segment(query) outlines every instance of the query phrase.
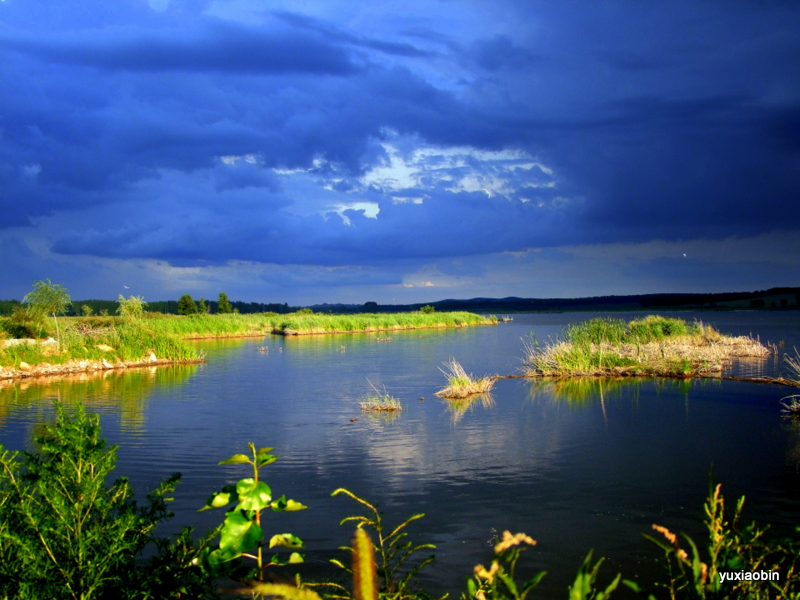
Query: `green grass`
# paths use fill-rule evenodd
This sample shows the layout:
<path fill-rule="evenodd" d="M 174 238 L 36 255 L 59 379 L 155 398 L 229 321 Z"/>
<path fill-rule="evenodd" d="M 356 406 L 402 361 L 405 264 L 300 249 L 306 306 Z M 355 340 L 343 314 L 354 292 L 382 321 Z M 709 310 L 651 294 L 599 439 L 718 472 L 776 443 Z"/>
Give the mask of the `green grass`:
<path fill-rule="evenodd" d="M 198 360 L 200 356 L 195 348 L 175 336 L 160 332 L 151 327 L 149 321 L 126 321 L 114 319 L 90 319 L 69 319 L 63 328 L 58 346 L 54 344 L 23 344 L 0 348 L 0 366 L 19 368 L 22 361 L 34 367 L 43 363 L 59 365 L 72 361 L 98 361 L 104 359 L 111 363 L 147 361 L 152 353 L 157 359 L 177 362 Z M 110 346 L 111 350 L 102 351 L 101 346 Z"/>
<path fill-rule="evenodd" d="M 687 377 L 718 372 L 734 357 L 765 357 L 770 350 L 752 338 L 723 336 L 711 327 L 698 322 L 690 324 L 682 320 L 652 315 L 626 323 L 620 319 L 598 318 L 567 327 L 562 340 L 558 340 L 541 347 L 535 339 L 525 345 L 524 373 L 529 376 L 559 377 L 564 376 L 654 376 Z"/>
<path fill-rule="evenodd" d="M 376 388 L 372 383 L 370 383 L 373 393 L 364 398 L 360 403 L 362 411 L 377 412 L 397 412 L 403 410 L 402 404 L 398 399 L 393 397 L 387 392 L 385 388 L 381 391 Z"/>
<path fill-rule="evenodd" d="M 445 369 L 440 368 L 447 380 L 447 386 L 434 394 L 437 396 L 450 399 L 462 399 L 470 396 L 489 392 L 495 383 L 495 379 L 491 377 L 476 378 L 472 375 L 467 373 L 460 364 L 456 360 L 451 358 L 449 361 L 445 362 Z"/>
<path fill-rule="evenodd" d="M 416 312 L 410 313 L 369 313 L 346 315 L 313 314 L 307 315 L 296 314 L 283 315 L 277 321 L 275 332 L 290 335 L 389 331 L 424 328 L 449 328 L 498 323 L 496 317 L 485 317 L 467 312 L 436 312 L 428 314 Z"/>

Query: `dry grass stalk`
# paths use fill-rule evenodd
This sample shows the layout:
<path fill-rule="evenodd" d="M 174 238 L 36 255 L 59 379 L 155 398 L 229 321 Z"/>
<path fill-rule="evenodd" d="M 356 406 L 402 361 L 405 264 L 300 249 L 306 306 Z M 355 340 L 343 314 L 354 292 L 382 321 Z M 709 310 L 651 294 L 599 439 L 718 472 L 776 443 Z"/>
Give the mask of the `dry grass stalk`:
<path fill-rule="evenodd" d="M 448 380 L 448 386 L 435 393 L 435 395 L 443 398 L 456 399 L 462 399 L 477 394 L 487 393 L 493 386 L 495 382 L 495 378 L 491 377 L 476 378 L 471 374 L 467 374 L 461 365 L 453 358 L 444 363 L 446 369 L 439 368 Z"/>
<path fill-rule="evenodd" d="M 399 400 L 391 396 L 385 389 L 381 393 L 370 381 L 370 385 L 375 393 L 367 397 L 360 403 L 361 409 L 365 411 L 378 412 L 395 412 L 404 410 Z"/>

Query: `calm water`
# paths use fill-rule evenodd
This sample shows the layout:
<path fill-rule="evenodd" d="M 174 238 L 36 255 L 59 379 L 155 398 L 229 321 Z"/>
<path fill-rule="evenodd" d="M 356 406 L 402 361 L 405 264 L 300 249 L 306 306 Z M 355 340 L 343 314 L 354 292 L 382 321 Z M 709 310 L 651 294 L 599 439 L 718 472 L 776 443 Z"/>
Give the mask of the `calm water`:
<path fill-rule="evenodd" d="M 564 325 L 596 314 L 517 315 L 514 322 L 491 327 L 392 334 L 392 341 L 378 342 L 375 335 L 229 340 L 199 343 L 207 354 L 208 364 L 114 373 L 86 381 L 13 384 L 0 389 L 0 442 L 13 450 L 29 446 L 33 430 L 52 415 L 51 400 L 82 401 L 101 415 L 106 438 L 120 446 L 118 473 L 129 477 L 141 495 L 175 470 L 183 473 L 169 530 L 191 523 L 204 532 L 221 519 L 222 512 L 196 512 L 211 492 L 246 475 L 243 467 L 217 467 L 216 462 L 244 449 L 247 441 L 273 446 L 282 459 L 261 472 L 274 491 L 310 505 L 309 511 L 270 516 L 265 528 L 269 534 L 291 531 L 306 540 L 310 570 L 320 572 L 352 533 L 337 522 L 359 509 L 350 499 L 329 496 L 336 487 L 346 487 L 378 504 L 391 524 L 419 511 L 427 515 L 411 530 L 417 541 L 437 544 L 437 560 L 427 571 L 426 586 L 433 591 L 459 593 L 473 565 L 490 560 L 492 537 L 506 529 L 526 532 L 539 541 L 522 562 L 531 570 L 549 570 L 541 589 L 545 596 L 561 598 L 588 549 L 608 558 L 603 571 L 610 577 L 618 571 L 631 578 L 648 571 L 647 560 L 656 554 L 642 536 L 654 522 L 699 536 L 710 465 L 731 504 L 738 495 L 747 494 L 747 516 L 785 527 L 796 525 L 800 511 L 800 426 L 781 419 L 778 402 L 791 388 L 726 381 L 581 381 L 558 384 L 517 379 L 499 380 L 491 396 L 455 406 L 432 395 L 445 383 L 438 367 L 452 356 L 475 375 L 517 373 L 523 341 L 532 329 L 540 342 L 558 334 Z M 762 340 L 800 348 L 800 312 L 697 314 L 726 333 L 759 335 Z M 370 383 L 402 400 L 405 410 L 391 419 L 362 414 L 358 402 L 370 392 Z M 746 376 L 787 374 L 781 358 L 737 363 L 732 371 Z"/>

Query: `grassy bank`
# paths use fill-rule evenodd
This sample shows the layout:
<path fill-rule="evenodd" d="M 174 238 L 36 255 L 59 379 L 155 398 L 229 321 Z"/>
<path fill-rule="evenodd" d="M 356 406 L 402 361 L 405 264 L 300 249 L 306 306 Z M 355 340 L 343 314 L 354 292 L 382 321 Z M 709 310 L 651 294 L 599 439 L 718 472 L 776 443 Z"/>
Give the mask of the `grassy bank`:
<path fill-rule="evenodd" d="M 761 358 L 769 355 L 772 351 L 754 338 L 725 336 L 709 325 L 697 322 L 691 324 L 679 319 L 652 315 L 627 322 L 611 318 L 598 318 L 567 327 L 562 339 L 541 346 L 534 340 L 525 346 L 524 374 L 535 377 L 591 376 L 654 376 L 687 377 L 717 373 L 734 358 L 756 357 Z"/>
<path fill-rule="evenodd" d="M 272 333 L 287 335 L 389 331 L 419 328 L 444 328 L 497 323 L 496 318 L 487 318 L 468 312 L 439 313 L 425 314 L 416 312 L 412 313 L 361 314 L 345 315 L 292 313 L 288 314 L 265 313 L 251 314 L 225 314 L 180 316 L 157 313 L 148 313 L 144 320 L 153 331 L 186 339 L 266 335 Z"/>
<path fill-rule="evenodd" d="M 33 340 L 6 346 L 4 340 L 0 341 L 0 367 L 16 370 L 26 370 L 25 364 L 31 367 L 38 365 L 64 365 L 77 362 L 104 361 L 108 364 L 148 362 L 174 362 L 195 361 L 200 359 L 197 350 L 190 345 L 174 336 L 159 331 L 150 325 L 149 321 L 126 321 L 115 318 L 78 318 L 72 319 L 63 319 L 60 338 L 56 341 L 44 342 Z M 52 336 L 56 332 L 45 331 Z"/>
<path fill-rule="evenodd" d="M 498 323 L 496 317 L 484 317 L 470 312 L 454 312 L 428 313 L 413 312 L 411 313 L 368 313 L 348 315 L 300 314 L 281 315 L 277 318 L 273 333 L 288 335 L 296 335 L 390 331 L 430 328 L 450 328 L 492 324 Z"/>

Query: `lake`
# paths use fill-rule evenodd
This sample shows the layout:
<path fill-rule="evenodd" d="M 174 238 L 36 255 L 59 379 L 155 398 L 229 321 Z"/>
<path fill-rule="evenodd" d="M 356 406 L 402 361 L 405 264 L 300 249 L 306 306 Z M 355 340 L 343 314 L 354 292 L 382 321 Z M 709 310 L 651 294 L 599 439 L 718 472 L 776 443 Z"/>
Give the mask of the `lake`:
<path fill-rule="evenodd" d="M 515 379 L 499 380 L 490 396 L 460 405 L 433 396 L 446 382 L 438 367 L 453 357 L 474 375 L 518 373 L 525 340 L 532 330 L 541 343 L 557 336 L 564 326 L 599 314 L 517 314 L 511 323 L 462 329 L 288 338 L 274 337 L 196 342 L 206 352 L 207 364 L 108 373 L 86 381 L 19 382 L 0 388 L 0 441 L 9 449 L 29 448 L 32 435 L 53 413 L 51 400 L 81 401 L 100 415 L 106 439 L 120 446 L 117 474 L 128 476 L 140 496 L 175 470 L 182 473 L 169 532 L 191 523 L 204 533 L 222 519 L 222 511 L 197 512 L 211 492 L 248 474 L 243 466 L 217 466 L 217 462 L 245 449 L 247 441 L 274 448 L 280 459 L 261 473 L 276 495 L 284 494 L 311 507 L 308 511 L 269 515 L 264 528 L 268 535 L 292 531 L 306 541 L 310 575 L 326 571 L 328 558 L 343 556 L 336 548 L 348 543 L 353 531 L 337 523 L 359 509 L 351 499 L 329 495 L 343 486 L 379 505 L 389 525 L 419 511 L 427 515 L 410 528 L 414 541 L 435 543 L 437 559 L 421 578 L 428 590 L 457 597 L 474 565 L 491 560 L 491 539 L 505 530 L 528 532 L 539 544 L 522 557 L 522 574 L 547 569 L 538 597 L 562 598 L 589 548 L 607 559 L 602 571 L 608 579 L 620 571 L 628 578 L 650 577 L 655 548 L 642 538 L 654 522 L 701 539 L 704 502 L 711 466 L 731 508 L 739 495 L 746 494 L 745 516 L 786 529 L 797 524 L 800 513 L 800 425 L 781 418 L 779 399 L 792 393 L 792 388 L 722 380 L 603 380 L 556 382 Z M 788 352 L 800 346 L 800 312 L 744 312 L 659 313 L 713 324 L 725 334 L 754 334 Z M 389 417 L 363 413 L 358 405 L 373 385 L 401 400 L 405 410 Z M 729 373 L 743 376 L 788 375 L 782 356 L 736 363 Z M 641 315 L 613 314 L 625 319 Z"/>

